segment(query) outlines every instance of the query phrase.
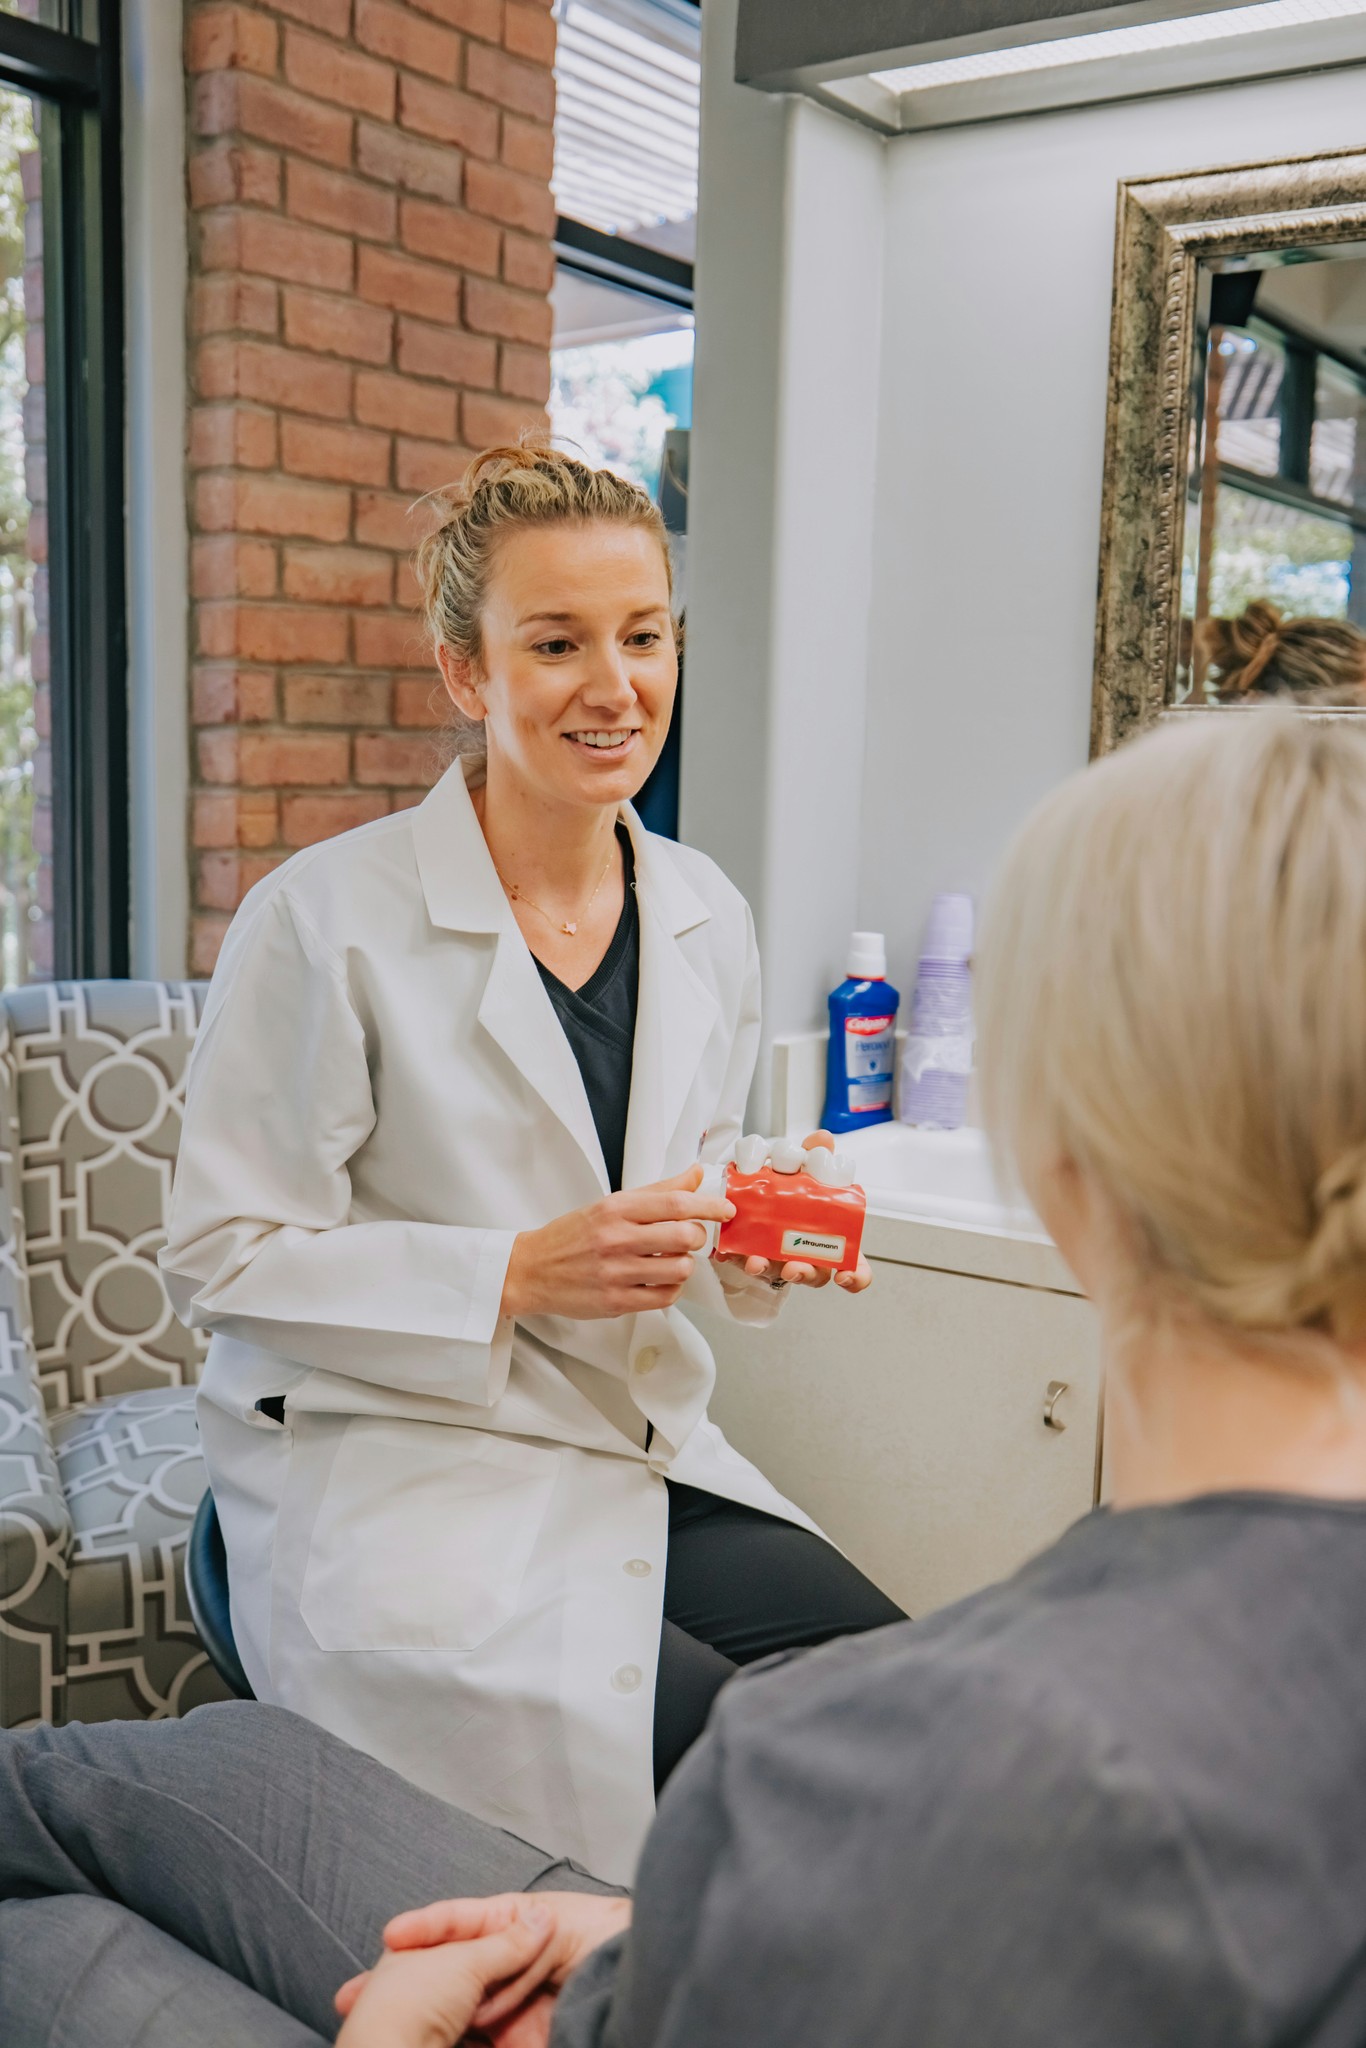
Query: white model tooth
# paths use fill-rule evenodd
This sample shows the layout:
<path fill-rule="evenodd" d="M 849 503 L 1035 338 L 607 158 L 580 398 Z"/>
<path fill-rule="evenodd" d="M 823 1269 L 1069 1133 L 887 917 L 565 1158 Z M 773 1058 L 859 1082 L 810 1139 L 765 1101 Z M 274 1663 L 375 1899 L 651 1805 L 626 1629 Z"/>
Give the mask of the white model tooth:
<path fill-rule="evenodd" d="M 832 1156 L 832 1168 L 829 1185 L 841 1186 L 850 1185 L 855 1181 L 856 1175 L 855 1163 L 851 1155 L 837 1150 Z"/>
<path fill-rule="evenodd" d="M 768 1142 L 763 1136 L 747 1135 L 740 1138 L 735 1147 L 735 1165 L 742 1174 L 754 1174 L 762 1169 L 768 1154 Z"/>
<path fill-rule="evenodd" d="M 774 1142 L 771 1151 L 771 1160 L 774 1171 L 785 1174 L 798 1172 L 802 1169 L 806 1155 L 799 1141 L 784 1138 Z"/>
<path fill-rule="evenodd" d="M 834 1155 L 827 1147 L 813 1147 L 804 1152 L 803 1169 L 810 1177 L 825 1185 L 836 1185 L 836 1177 Z"/>

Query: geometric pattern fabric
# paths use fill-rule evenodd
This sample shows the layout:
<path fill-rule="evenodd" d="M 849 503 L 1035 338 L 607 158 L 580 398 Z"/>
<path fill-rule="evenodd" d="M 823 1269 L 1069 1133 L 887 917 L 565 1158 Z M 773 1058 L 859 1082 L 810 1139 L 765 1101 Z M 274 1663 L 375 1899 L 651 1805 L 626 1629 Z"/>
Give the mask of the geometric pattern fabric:
<path fill-rule="evenodd" d="M 37 985 L 0 994 L 0 1727 L 50 1721 L 169 1716 L 226 1694 L 195 1634 L 184 1592 L 184 1544 L 205 1483 L 192 1404 L 205 1341 L 176 1322 L 157 1269 L 181 1124 L 186 1066 L 206 993 L 199 983 L 95 982 Z"/>

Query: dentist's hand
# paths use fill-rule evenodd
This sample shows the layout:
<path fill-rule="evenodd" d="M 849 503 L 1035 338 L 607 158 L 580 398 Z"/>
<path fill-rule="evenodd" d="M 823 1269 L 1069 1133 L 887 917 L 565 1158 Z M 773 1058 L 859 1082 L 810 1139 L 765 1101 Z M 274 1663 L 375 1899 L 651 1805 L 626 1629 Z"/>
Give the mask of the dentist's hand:
<path fill-rule="evenodd" d="M 703 1222 L 729 1220 L 735 1209 L 726 1197 L 697 1194 L 704 1172 L 697 1164 L 677 1176 L 648 1187 L 618 1192 L 515 1238 L 504 1287 L 500 1312 L 505 1316 L 555 1315 L 576 1320 L 611 1318 L 675 1304 L 693 1270 L 692 1256 L 708 1241 Z"/>

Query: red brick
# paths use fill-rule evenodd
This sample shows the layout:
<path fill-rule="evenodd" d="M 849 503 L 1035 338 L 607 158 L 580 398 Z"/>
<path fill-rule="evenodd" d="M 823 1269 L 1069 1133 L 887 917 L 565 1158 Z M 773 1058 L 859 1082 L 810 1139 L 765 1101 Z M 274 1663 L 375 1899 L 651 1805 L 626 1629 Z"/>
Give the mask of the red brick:
<path fill-rule="evenodd" d="M 553 286 L 555 275 L 555 258 L 549 243 L 543 239 L 526 237 L 508 231 L 503 236 L 503 277 L 508 284 L 542 294 L 548 294 Z"/>
<path fill-rule="evenodd" d="M 197 848 L 227 847 L 237 845 L 236 797 L 228 791 L 198 793 L 194 798 L 192 817 L 192 843 Z"/>
<path fill-rule="evenodd" d="M 283 845 L 294 848 L 309 846 L 370 822 L 387 814 L 390 799 L 382 791 L 304 796 L 285 796 L 282 805 L 281 836 Z"/>
<path fill-rule="evenodd" d="M 197 736 L 196 753 L 200 780 L 208 783 L 231 785 L 237 783 L 239 760 L 239 736 L 234 730 L 214 732 L 202 732 Z"/>
<path fill-rule="evenodd" d="M 489 221 L 473 218 L 467 211 L 425 199 L 405 198 L 401 210 L 401 237 L 404 248 L 417 255 L 495 277 L 499 268 L 499 231 Z M 471 164 L 469 170 L 484 168 Z"/>
<path fill-rule="evenodd" d="M 350 31 L 352 0 L 271 0 L 274 11 L 291 17 L 307 25 L 344 39 Z"/>
<path fill-rule="evenodd" d="M 198 608 L 200 654 L 221 659 L 234 657 L 247 662 L 294 662 L 332 665 L 345 661 L 347 648 L 347 616 L 344 612 L 291 605 L 252 605 L 215 601 L 201 603 Z"/>
<path fill-rule="evenodd" d="M 542 9 L 524 4 L 519 0 L 505 0 L 503 41 L 506 48 L 514 54 L 546 67 L 552 67 L 555 59 L 556 35 L 554 17 Z"/>
<path fill-rule="evenodd" d="M 394 687 L 393 722 L 399 728 L 442 729 L 449 721 L 451 710 L 450 702 L 440 681 L 429 681 L 426 677 L 397 677 Z"/>
<path fill-rule="evenodd" d="M 262 141 L 340 166 L 348 165 L 351 157 L 353 121 L 349 113 L 319 104 L 315 100 L 271 81 L 240 73 L 211 73 L 196 82 L 194 97 L 196 132 L 207 135 L 241 132 Z"/>
<path fill-rule="evenodd" d="M 277 426 L 274 414 L 234 405 L 195 407 L 191 414 L 189 461 L 194 468 L 238 466 L 261 469 L 274 468 L 277 458 Z"/>
<path fill-rule="evenodd" d="M 466 165 L 465 197 L 472 212 L 494 219 L 507 226 L 522 229 L 534 234 L 552 235 L 555 228 L 555 202 L 544 179 L 533 179 L 498 165 L 472 161 Z"/>
<path fill-rule="evenodd" d="M 358 422 L 436 440 L 453 440 L 456 429 L 456 394 L 438 385 L 418 383 L 407 377 L 363 370 L 356 375 L 355 412 Z"/>
<path fill-rule="evenodd" d="M 398 320 L 397 360 L 400 369 L 410 375 L 440 379 L 455 385 L 492 389 L 496 381 L 496 346 L 491 339 L 469 335 L 459 328 L 429 325 L 402 314 Z"/>
<path fill-rule="evenodd" d="M 439 507 L 415 503 L 406 495 L 359 491 L 356 496 L 355 537 L 358 542 L 402 552 L 414 549 L 441 517 Z"/>
<path fill-rule="evenodd" d="M 500 50 L 480 44 L 471 44 L 467 54 L 466 83 L 469 90 L 514 112 L 546 122 L 553 120 L 555 99 L 553 71 L 545 67 L 524 62 Z"/>
<path fill-rule="evenodd" d="M 205 399 L 238 397 L 327 417 L 344 418 L 350 413 L 352 372 L 344 365 L 313 355 L 264 343 L 214 339 L 201 343 L 196 356 L 197 394 Z"/>
<path fill-rule="evenodd" d="M 421 11 L 457 29 L 489 41 L 499 42 L 502 29 L 502 0 L 412 0 L 412 4 Z"/>
<path fill-rule="evenodd" d="M 392 601 L 392 561 L 388 554 L 348 547 L 310 548 L 293 546 L 284 550 L 283 586 L 286 597 L 307 602 L 367 606 L 386 606 Z"/>
<path fill-rule="evenodd" d="M 273 337 L 278 333 L 279 313 L 279 294 L 276 285 L 263 279 L 246 277 L 233 272 L 220 272 L 194 280 L 191 298 L 191 318 L 193 331 L 200 335 L 242 331 Z"/>
<path fill-rule="evenodd" d="M 287 166 L 286 207 L 291 215 L 346 234 L 391 243 L 397 234 L 397 205 L 394 195 L 372 184 L 301 159 L 292 159 Z"/>
<path fill-rule="evenodd" d="M 385 676 L 331 675 L 304 674 L 287 676 L 285 684 L 285 717 L 289 723 L 349 726 L 384 724 L 389 718 L 391 683 Z"/>
<path fill-rule="evenodd" d="M 458 481 L 472 457 L 469 448 L 446 443 L 400 437 L 395 448 L 395 481 L 400 489 L 421 493 L 445 489 Z"/>
<path fill-rule="evenodd" d="M 245 722 L 272 722 L 276 716 L 276 683 L 274 670 L 243 670 L 232 666 L 202 665 L 194 670 L 192 693 L 192 717 L 197 725 L 221 725 Z"/>
<path fill-rule="evenodd" d="M 192 545 L 192 594 L 197 598 L 214 598 L 236 596 L 263 597 L 276 595 L 277 569 L 275 549 L 270 542 L 243 540 L 232 534 L 196 538 Z"/>
<path fill-rule="evenodd" d="M 391 814 L 413 808 L 422 803 L 429 792 L 424 788 L 412 790 L 391 790 L 389 794 L 390 810 Z M 450 755 L 436 742 L 433 747 L 442 773 L 450 764 Z"/>
<path fill-rule="evenodd" d="M 355 780 L 362 784 L 386 783 L 429 784 L 437 780 L 442 770 L 442 765 L 430 738 L 401 737 L 395 734 L 378 733 L 357 736 L 355 743 Z"/>
<path fill-rule="evenodd" d="M 284 295 L 284 338 L 288 345 L 376 365 L 386 364 L 391 358 L 394 318 L 386 309 L 365 306 L 350 298 L 330 297 L 303 290 L 287 290 Z"/>
<path fill-rule="evenodd" d="M 356 666 L 390 670 L 400 668 L 429 670 L 434 665 L 430 642 L 423 622 L 410 614 L 361 614 L 354 619 Z"/>
<path fill-rule="evenodd" d="M 190 201 L 194 208 L 241 203 L 277 208 L 281 197 L 281 159 L 273 152 L 238 142 L 223 142 L 198 151 L 190 157 L 188 167 Z"/>
<path fill-rule="evenodd" d="M 358 168 L 369 176 L 427 196 L 459 202 L 463 184 L 462 158 L 448 149 L 361 120 L 357 125 L 356 158 Z"/>
<path fill-rule="evenodd" d="M 440 322 L 455 323 L 458 317 L 459 279 L 450 272 L 409 257 L 362 246 L 358 253 L 358 290 L 364 300 Z"/>
<path fill-rule="evenodd" d="M 312 786 L 344 783 L 349 780 L 350 742 L 348 736 L 324 734 L 270 735 L 243 734 L 240 741 L 239 770 L 243 784 L 249 787 Z"/>
<path fill-rule="evenodd" d="M 451 83 L 458 77 L 461 47 L 459 36 L 414 15 L 408 8 L 390 4 L 385 0 L 357 0 L 354 32 L 357 43 L 379 57 L 391 59 L 399 65 Z"/>
<path fill-rule="evenodd" d="M 254 885 L 279 866 L 282 856 L 274 855 L 211 852 L 202 855 L 198 863 L 197 898 L 201 908 L 212 910 L 234 910 Z"/>
<path fill-rule="evenodd" d="M 498 110 L 460 91 L 404 73 L 399 80 L 399 119 L 403 128 L 465 150 L 472 155 L 489 158 L 496 157 L 498 148 Z"/>
<path fill-rule="evenodd" d="M 394 116 L 395 78 L 393 67 L 290 27 L 285 36 L 284 69 L 288 83 L 301 91 L 386 121 Z"/>
<path fill-rule="evenodd" d="M 510 168 L 529 176 L 538 177 L 548 184 L 553 170 L 554 144 L 553 127 L 522 119 L 509 113 L 503 117 L 501 158 Z"/>
<path fill-rule="evenodd" d="M 478 278 L 467 278 L 464 287 L 465 324 L 476 332 L 548 347 L 552 333 L 552 313 L 548 299 L 517 292 Z"/>
<path fill-rule="evenodd" d="M 462 399 L 462 423 L 465 442 L 476 448 L 515 441 L 523 429 L 544 426 L 544 415 L 540 408 L 525 401 L 496 397 L 466 391 Z"/>
<path fill-rule="evenodd" d="M 353 245 L 348 238 L 314 227 L 255 212 L 209 214 L 202 222 L 200 260 L 205 269 L 241 270 L 294 283 L 343 292 L 351 290 L 353 275 Z"/>
<path fill-rule="evenodd" d="M 399 556 L 394 565 L 394 582 L 393 601 L 396 607 L 416 613 L 424 612 L 425 605 L 424 591 L 419 581 L 411 555 L 404 554 Z"/>
<path fill-rule="evenodd" d="M 185 70 L 189 73 L 242 69 L 268 75 L 276 69 L 278 30 L 275 23 L 254 9 L 237 5 L 197 7 L 187 21 L 185 40 Z"/>
<path fill-rule="evenodd" d="M 195 491 L 196 522 L 202 531 L 268 534 L 335 542 L 346 539 L 350 517 L 350 493 L 326 485 L 273 478 L 211 474 L 198 479 Z"/>
<path fill-rule="evenodd" d="M 388 483 L 390 472 L 390 436 L 350 425 L 335 426 L 287 418 L 281 424 L 281 466 L 292 475 L 322 478 L 344 483 L 382 485 Z"/>
<path fill-rule="evenodd" d="M 206 977 L 212 974 L 231 920 L 224 916 L 196 916 L 192 923 L 190 955 L 190 972 L 197 976 Z"/>
<path fill-rule="evenodd" d="M 502 392 L 544 407 L 549 398 L 551 379 L 549 355 L 543 350 L 505 343 L 500 350 L 499 386 Z"/>

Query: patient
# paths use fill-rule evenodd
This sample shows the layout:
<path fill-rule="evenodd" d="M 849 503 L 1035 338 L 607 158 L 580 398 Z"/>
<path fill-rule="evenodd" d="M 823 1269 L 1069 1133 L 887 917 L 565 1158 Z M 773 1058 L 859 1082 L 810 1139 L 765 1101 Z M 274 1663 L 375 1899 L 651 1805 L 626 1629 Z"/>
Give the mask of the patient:
<path fill-rule="evenodd" d="M 1067 783 L 1035 816 L 1013 849 L 981 952 L 982 1068 L 989 1123 L 1101 1317 L 1109 1378 L 1106 1454 L 1114 1506 L 1087 1517 L 1013 1579 L 935 1616 L 750 1669 L 723 1688 L 705 1734 L 671 1780 L 643 1856 L 634 1911 L 607 1887 L 419 1791 L 313 1726 L 267 1706 L 205 1707 L 181 1723 L 49 1728 L 0 1739 L 0 2023 L 7 2048 L 186 2048 L 230 2041 L 307 2048 L 340 2032 L 344 2048 L 442 2048 L 464 2037 L 524 2048 L 1152 2048 L 1355 2048 L 1366 2036 L 1366 740 L 1274 709 L 1147 737 Z"/>

